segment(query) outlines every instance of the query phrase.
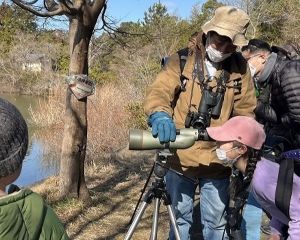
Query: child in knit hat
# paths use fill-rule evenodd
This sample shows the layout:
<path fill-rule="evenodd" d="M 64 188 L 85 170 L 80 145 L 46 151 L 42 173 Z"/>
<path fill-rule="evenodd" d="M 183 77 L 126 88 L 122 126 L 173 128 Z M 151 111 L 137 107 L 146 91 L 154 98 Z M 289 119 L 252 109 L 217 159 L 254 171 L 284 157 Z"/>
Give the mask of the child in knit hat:
<path fill-rule="evenodd" d="M 12 183 L 17 179 L 21 172 L 22 164 L 26 154 L 28 146 L 28 131 L 26 122 L 16 107 L 7 101 L 0 98 L 0 239 L 5 240 L 24 239 L 22 240 L 40 239 L 51 240 L 57 239 L 64 240 L 69 239 L 62 224 L 52 209 L 48 206 L 40 196 L 29 189 L 20 189 L 16 187 L 12 188 L 6 193 L 6 187 Z"/>

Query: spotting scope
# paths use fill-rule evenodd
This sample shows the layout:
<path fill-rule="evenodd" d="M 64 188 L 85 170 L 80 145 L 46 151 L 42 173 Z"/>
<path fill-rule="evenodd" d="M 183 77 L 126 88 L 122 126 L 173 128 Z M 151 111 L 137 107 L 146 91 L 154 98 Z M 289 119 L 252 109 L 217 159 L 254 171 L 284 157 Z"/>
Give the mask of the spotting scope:
<path fill-rule="evenodd" d="M 199 140 L 199 133 L 198 129 L 188 128 L 184 128 L 182 129 L 178 129 L 176 135 L 176 140 L 173 142 L 164 143 L 160 143 L 159 139 L 152 136 L 152 135 L 151 131 L 145 130 L 135 129 L 131 129 L 129 132 L 129 150 L 142 150 L 165 149 L 183 149 L 191 147 L 195 142 L 195 141 Z"/>

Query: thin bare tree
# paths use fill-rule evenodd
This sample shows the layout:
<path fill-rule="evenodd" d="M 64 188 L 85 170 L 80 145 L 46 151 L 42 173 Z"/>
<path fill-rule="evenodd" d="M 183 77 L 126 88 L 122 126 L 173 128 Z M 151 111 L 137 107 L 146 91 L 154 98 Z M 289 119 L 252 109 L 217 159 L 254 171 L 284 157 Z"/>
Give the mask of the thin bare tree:
<path fill-rule="evenodd" d="M 107 0 L 43 0 L 43 6 L 40 5 L 40 1 L 36 0 L 31 1 L 17 0 L 12 0 L 15 4 L 37 16 L 42 17 L 66 16 L 69 21 L 69 40 L 70 58 L 69 75 L 77 75 L 81 74 L 88 75 L 88 56 L 89 44 L 97 21 L 100 14 L 102 15 L 103 24 L 105 25 L 104 18 Z M 76 197 L 85 200 L 91 199 L 86 185 L 84 174 L 84 164 L 86 152 L 87 136 L 87 97 L 80 100 L 76 99 L 68 87 L 66 94 L 66 99 L 65 122 L 62 146 L 61 155 L 60 174 L 61 196 Z"/>

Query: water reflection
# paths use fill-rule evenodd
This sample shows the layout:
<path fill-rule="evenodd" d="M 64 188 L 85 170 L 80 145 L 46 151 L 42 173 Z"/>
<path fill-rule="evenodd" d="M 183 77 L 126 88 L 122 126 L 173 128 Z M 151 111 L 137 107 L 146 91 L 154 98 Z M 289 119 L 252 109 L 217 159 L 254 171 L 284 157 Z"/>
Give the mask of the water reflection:
<path fill-rule="evenodd" d="M 52 164 L 44 164 L 48 162 L 43 161 L 44 157 L 43 146 L 41 142 L 37 139 L 33 138 L 30 147 L 30 149 L 23 163 L 23 166 L 20 177 L 14 182 L 19 186 L 25 186 L 30 185 L 43 179 L 47 177 L 47 176 L 51 176 L 56 174 L 58 169 L 58 161 L 53 161 Z"/>
<path fill-rule="evenodd" d="M 29 112 L 28 110 L 30 106 L 33 108 L 38 105 L 38 101 L 44 100 L 35 96 L 23 96 L 16 95 L 0 94 L 0 97 L 6 99 L 15 105 L 19 109 L 26 121 L 28 125 L 30 143 L 29 141 L 29 148 L 26 156 L 24 160 L 22 169 L 21 174 L 14 183 L 21 187 L 30 185 L 42 180 L 49 176 L 55 175 L 58 171 L 59 165 L 59 161 L 56 159 L 46 154 L 44 144 L 42 140 L 37 137 L 39 129 L 32 123 Z"/>

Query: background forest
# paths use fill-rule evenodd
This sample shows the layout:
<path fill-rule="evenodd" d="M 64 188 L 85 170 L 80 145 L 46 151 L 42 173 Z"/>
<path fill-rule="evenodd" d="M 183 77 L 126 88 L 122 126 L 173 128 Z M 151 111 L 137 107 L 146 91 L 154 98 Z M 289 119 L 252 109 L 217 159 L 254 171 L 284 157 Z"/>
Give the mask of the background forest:
<path fill-rule="evenodd" d="M 88 158 L 92 155 L 104 152 L 111 152 L 123 146 L 126 141 L 128 128 L 147 128 L 142 108 L 142 102 L 146 88 L 153 80 L 160 68 L 160 61 L 163 56 L 169 55 L 186 46 L 191 35 L 200 30 L 200 26 L 210 18 L 217 7 L 223 4 L 237 6 L 247 11 L 251 19 L 251 24 L 247 33 L 248 38 L 260 38 L 272 44 L 280 45 L 290 42 L 298 44 L 300 37 L 300 0 L 230 0 L 226 1 L 208 0 L 203 5 L 195 4 L 188 19 L 182 19 L 168 13 L 168 9 L 158 1 L 145 12 L 143 20 L 136 22 L 127 22 L 113 23 L 110 16 L 106 16 L 106 20 L 110 25 L 95 33 L 91 42 L 89 54 L 89 76 L 97 82 L 97 90 L 95 95 L 89 98 L 89 131 Z M 33 119 L 41 126 L 54 126 L 62 130 L 63 107 L 65 92 L 65 78 L 68 73 L 69 60 L 68 39 L 68 31 L 56 30 L 50 30 L 39 26 L 37 17 L 13 4 L 3 1 L 0 7 L 0 73 L 1 91 L 50 96 L 47 104 L 42 106 L 40 110 L 32 111 Z M 41 71 L 28 71 L 28 64 L 36 59 L 42 59 L 51 65 Z M 55 21 L 55 19 L 48 18 L 45 23 Z"/>
<path fill-rule="evenodd" d="M 94 37 L 90 48 L 89 69 L 91 78 L 95 79 L 98 84 L 128 82 L 134 83 L 137 87 L 143 87 L 153 80 L 153 76 L 158 72 L 161 57 L 172 54 L 186 45 L 191 34 L 200 30 L 200 26 L 210 18 L 216 8 L 223 4 L 238 6 L 248 12 L 252 21 L 247 34 L 249 38 L 261 38 L 273 44 L 281 44 L 289 42 L 299 43 L 299 34 L 300 4 L 299 0 L 230 0 L 225 1 L 209 0 L 203 5 L 195 4 L 190 14 L 190 18 L 186 20 L 181 19 L 168 13 L 168 9 L 162 4 L 158 3 L 153 5 L 144 14 L 144 20 L 137 22 L 127 22 L 115 23 L 119 26 L 113 29 L 107 28 L 103 31 L 98 32 Z M 48 30 L 37 26 L 37 17 L 15 5 L 11 5 L 4 1 L 0 7 L 0 42 L 1 80 L 13 85 L 15 89 L 27 93 L 42 93 L 47 89 L 52 88 L 60 82 L 53 76 L 45 80 L 40 76 L 27 76 L 26 71 L 18 72 L 19 66 L 28 60 L 28 54 L 44 54 L 55 63 L 55 72 L 61 75 L 67 74 L 68 60 L 67 31 Z M 56 21 L 50 18 L 45 21 Z"/>
<path fill-rule="evenodd" d="M 91 42 L 89 54 L 89 76 L 97 82 L 97 93 L 88 99 L 91 103 L 89 105 L 88 158 L 98 158 L 99 154 L 116 150 L 126 142 L 128 128 L 147 128 L 142 108 L 142 102 L 146 88 L 153 80 L 160 68 L 160 61 L 162 57 L 167 56 L 186 46 L 189 38 L 193 33 L 200 30 L 200 26 L 210 18 L 217 7 L 223 4 L 238 6 L 248 12 L 252 21 L 247 34 L 249 38 L 261 38 L 272 44 L 279 45 L 289 42 L 298 43 L 300 39 L 300 5 L 299 0 L 246 0 L 226 1 L 208 0 L 202 5 L 195 3 L 188 19 L 182 19 L 168 13 L 168 9 L 161 3 L 154 4 L 144 14 L 143 21 L 114 23 L 108 15 L 106 20 L 110 25 L 95 33 Z M 44 95 L 50 96 L 48 102 L 41 104 L 41 112 L 32 112 L 32 117 L 38 125 L 56 128 L 62 130 L 63 107 L 65 92 L 65 77 L 68 72 L 69 61 L 68 42 L 68 31 L 52 30 L 38 26 L 37 17 L 22 9 L 17 6 L 3 1 L 0 7 L 0 73 L 1 91 L 16 92 L 21 94 Z M 45 68 L 41 72 L 28 70 L 25 63 L 37 57 L 41 57 L 51 62 L 51 67 Z M 51 23 L 54 19 L 48 18 L 45 23 Z M 59 149 L 60 141 L 53 140 Z"/>

